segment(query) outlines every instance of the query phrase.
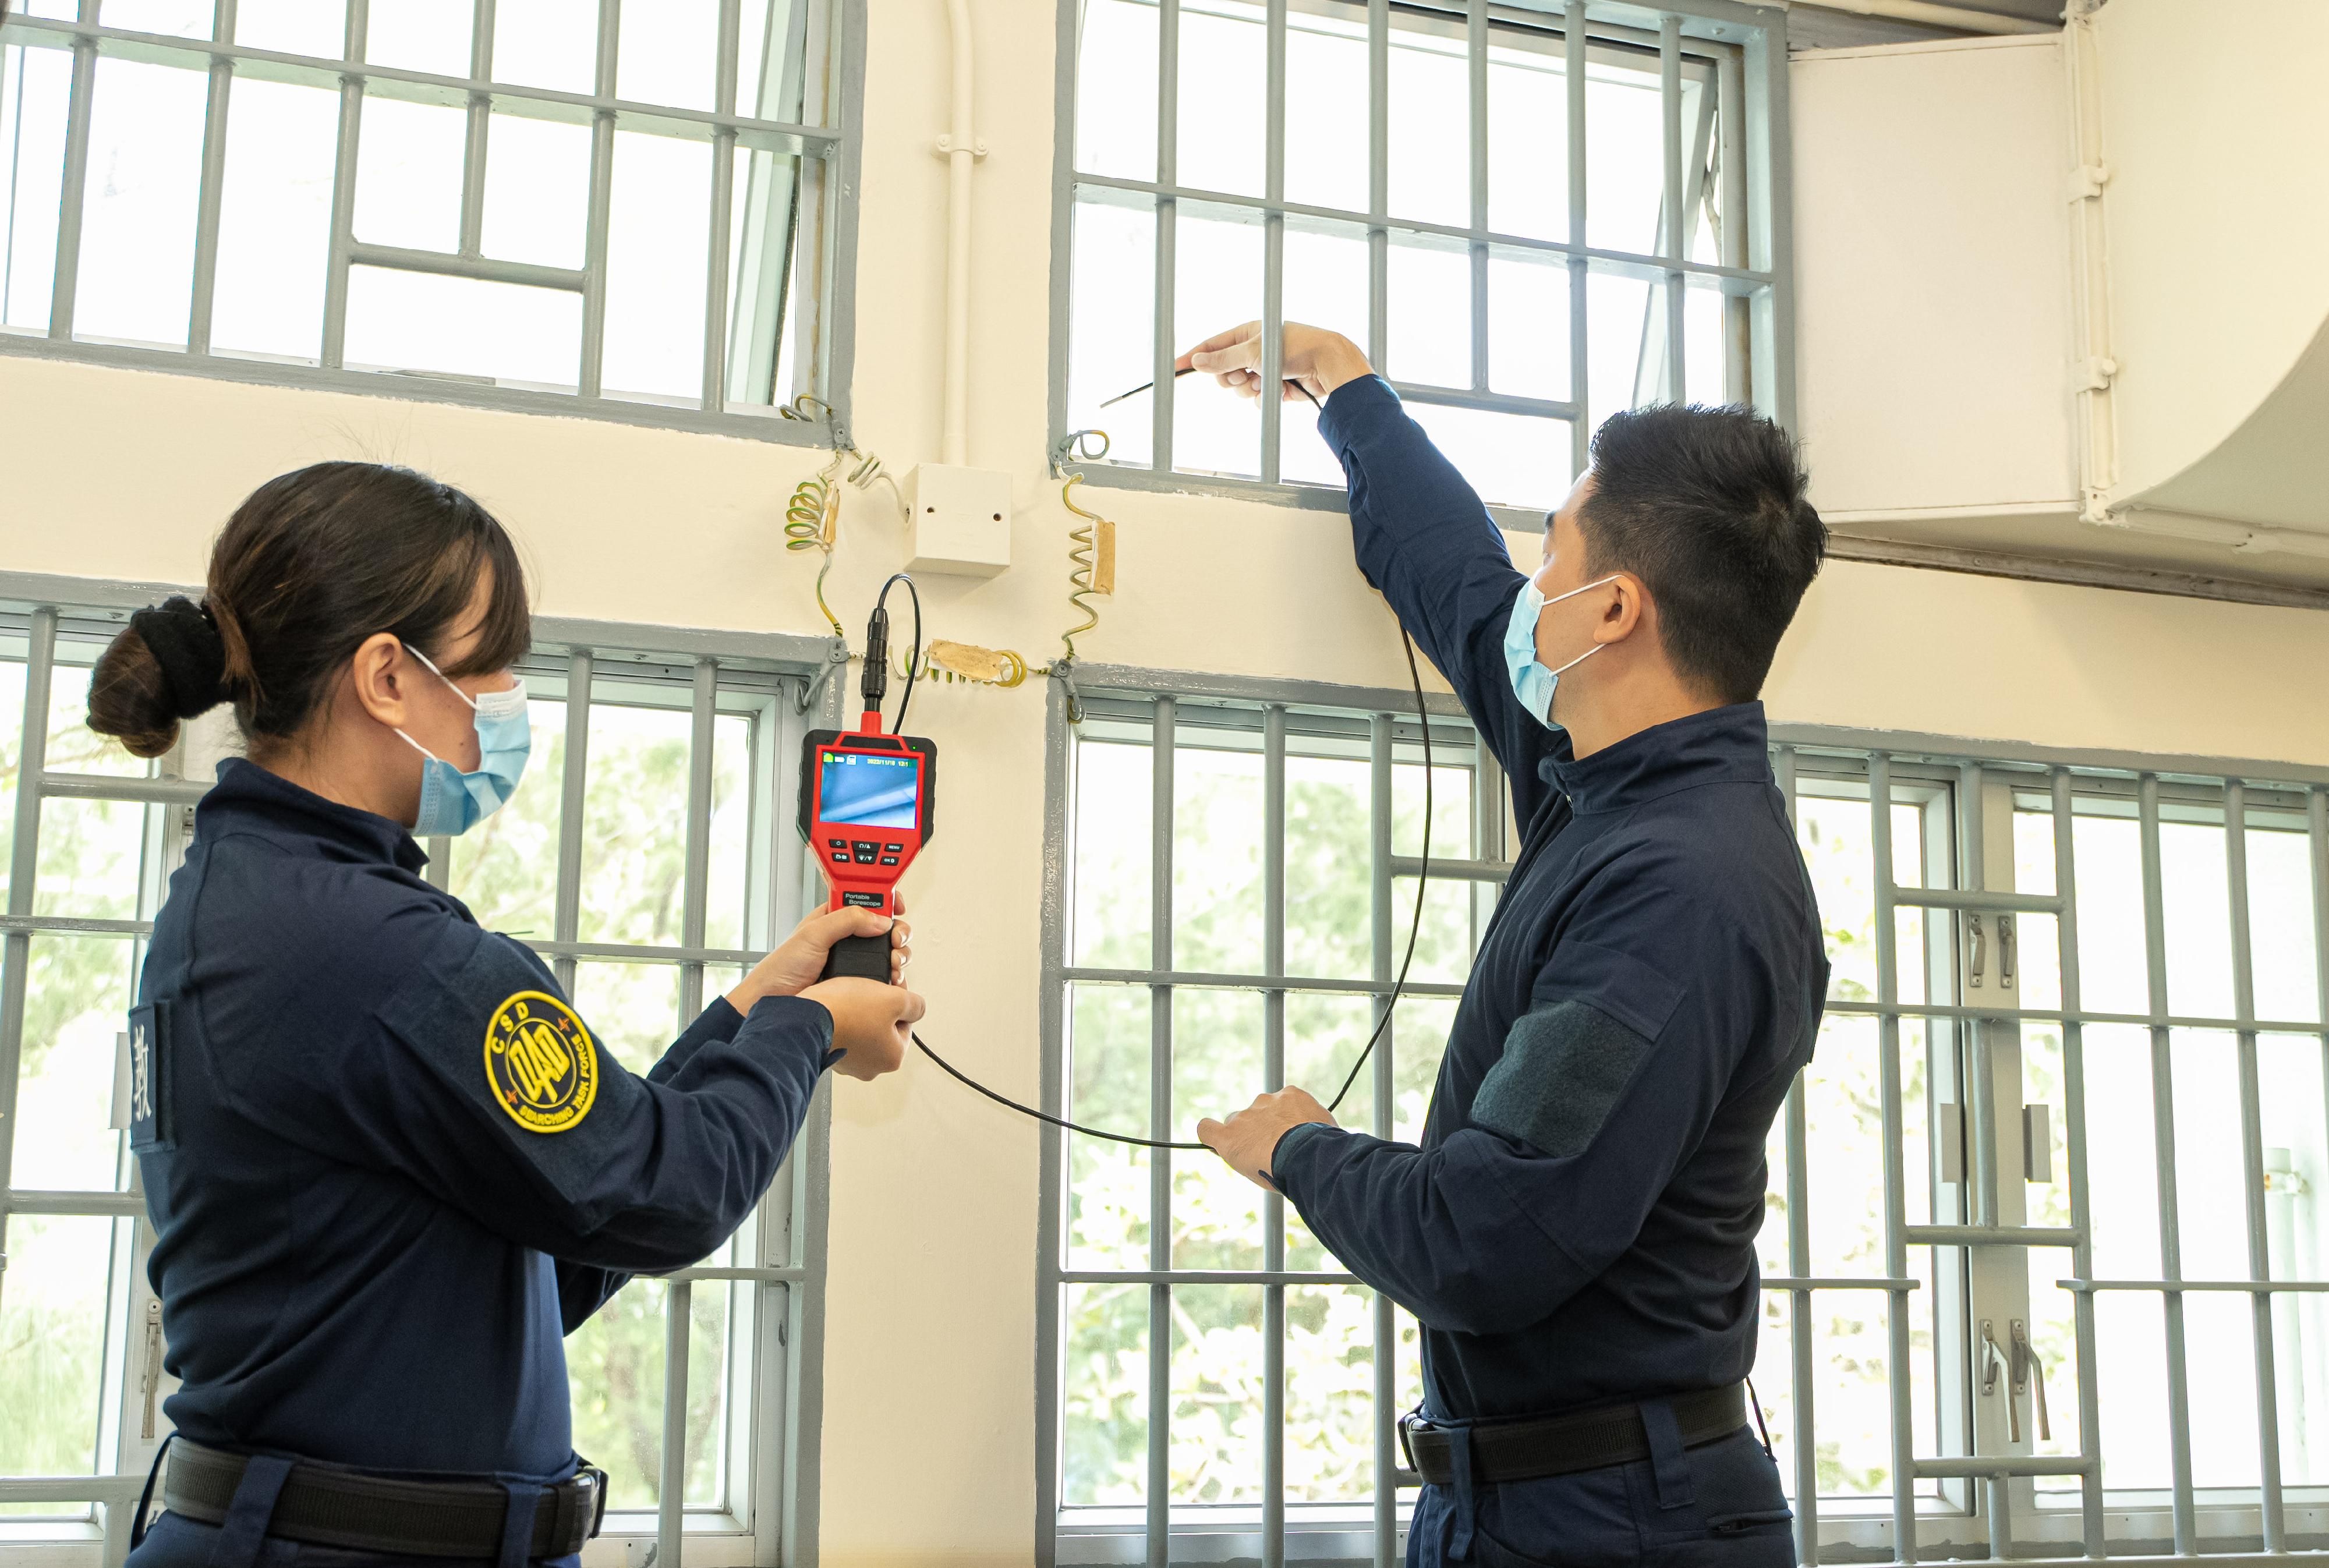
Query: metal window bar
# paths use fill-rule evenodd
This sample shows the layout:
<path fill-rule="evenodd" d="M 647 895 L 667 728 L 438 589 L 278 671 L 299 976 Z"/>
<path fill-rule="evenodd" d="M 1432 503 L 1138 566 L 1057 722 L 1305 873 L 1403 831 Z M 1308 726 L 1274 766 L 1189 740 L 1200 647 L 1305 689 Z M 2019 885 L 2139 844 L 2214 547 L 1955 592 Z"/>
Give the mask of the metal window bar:
<path fill-rule="evenodd" d="M 1286 287 L 1284 234 L 1289 218 L 1365 233 L 1369 258 L 1368 354 L 1409 401 L 1567 420 L 1574 469 L 1585 467 L 1595 411 L 1589 405 L 1588 279 L 1597 273 L 1650 283 L 1637 381 L 1673 399 L 1685 395 L 1686 288 L 1694 282 L 1724 294 L 1726 394 L 1765 401 L 1789 383 L 1775 372 L 1759 390 L 1754 367 L 1777 364 L 1790 349 L 1775 333 L 1788 315 L 1776 297 L 1788 287 L 1784 247 L 1752 237 L 1784 216 L 1784 175 L 1770 165 L 1776 138 L 1752 119 L 1785 114 L 1784 94 L 1749 81 L 1749 68 L 1783 44 L 1775 27 L 1739 24 L 1732 10 L 1674 4 L 1653 12 L 1654 29 L 1589 19 L 1583 0 L 1529 29 L 1561 44 L 1566 80 L 1568 221 L 1564 238 L 1504 233 L 1490 226 L 1488 51 L 1493 29 L 1524 25 L 1481 0 L 1447 0 L 1440 11 L 1465 28 L 1469 212 L 1460 225 L 1394 215 L 1390 195 L 1391 8 L 1388 0 L 1367 0 L 1369 201 L 1363 213 L 1286 199 L 1287 3 L 1263 0 L 1263 183 L 1260 195 L 1185 187 L 1178 182 L 1180 0 L 1157 0 L 1156 160 L 1152 180 L 1076 169 L 1073 150 L 1080 0 L 1061 0 L 1051 404 L 1054 422 L 1065 430 L 1074 205 L 1088 197 L 1137 204 L 1155 214 L 1150 456 L 1141 464 L 1094 466 L 1094 480 L 1137 485 L 1175 473 L 1174 364 L 1186 326 L 1177 319 L 1177 218 L 1185 202 L 1243 215 L 1261 228 L 1264 383 L 1277 380 Z M 1663 128 L 1660 221 L 1648 250 L 1638 252 L 1591 246 L 1587 230 L 1588 38 L 1655 58 Z M 1462 386 L 1402 381 L 1388 356 L 1391 247 L 1394 234 L 1451 241 L 1466 254 L 1470 283 L 1468 373 Z M 1566 262 L 1570 308 L 1570 395 L 1551 400 L 1495 391 L 1489 371 L 1494 322 L 1490 260 L 1498 251 L 1533 253 Z M 1283 416 L 1275 399 L 1260 399 L 1258 478 L 1225 483 L 1281 485 Z M 1722 227 L 1715 261 L 1693 260 L 1688 252 L 1712 168 L 1720 167 Z M 1701 84 L 1695 129 L 1683 125 L 1684 78 Z"/>
<path fill-rule="evenodd" d="M 792 290 L 779 272 L 796 272 L 800 294 L 823 296 L 818 318 L 846 316 L 853 288 L 842 203 L 848 184 L 829 172 L 853 156 L 863 45 L 860 0 L 824 0 L 836 14 L 826 32 L 838 81 L 825 126 L 737 112 L 741 0 L 721 0 L 714 109 L 703 110 L 621 100 L 616 92 L 620 0 L 598 0 L 594 89 L 583 94 L 493 79 L 496 0 L 474 0 L 467 76 L 448 76 L 370 62 L 364 58 L 370 0 L 348 0 L 339 60 L 255 48 L 236 42 L 237 0 L 214 0 L 211 38 L 153 34 L 102 25 L 97 0 L 81 0 L 75 20 L 13 15 L 0 23 L 0 38 L 14 46 L 70 50 L 73 61 L 46 336 L 0 331 L 0 352 L 201 373 L 233 379 L 554 411 L 816 445 L 830 439 L 825 424 L 775 418 L 778 388 L 759 407 L 729 401 L 729 364 L 771 365 L 785 311 L 764 307 Z M 80 342 L 74 333 L 98 61 L 103 56 L 203 69 L 208 80 L 185 345 L 148 346 Z M 238 74 L 336 90 L 340 96 L 325 298 L 316 360 L 309 365 L 213 353 L 212 332 L 232 80 Z M 706 142 L 711 147 L 702 374 L 693 408 L 605 394 L 603 372 L 614 139 L 617 129 Z M 344 364 L 351 269 L 361 266 L 553 289 L 581 296 L 580 348 L 572 392 L 396 368 L 393 381 Z M 443 253 L 364 243 L 354 232 L 358 161 L 366 95 L 465 107 L 457 244 Z M 574 269 L 510 261 L 483 252 L 489 130 L 495 111 L 592 127 L 584 265 Z M 822 171 L 795 188 L 816 193 L 818 247 L 794 247 L 790 203 L 753 202 L 764 223 L 788 232 L 754 250 L 763 274 L 731 294 L 730 242 L 738 149 L 797 157 Z M 816 344 L 797 356 L 813 392 L 846 420 L 849 366 Z M 750 173 L 754 192 L 778 180 L 767 158 Z M 787 83 L 805 79 L 797 61 L 781 64 Z M 807 33 L 794 27 L 784 37 L 807 48 Z"/>
<path fill-rule="evenodd" d="M 23 1189 L 13 1185 L 14 1125 L 20 1082 L 32 939 L 40 934 L 146 938 L 153 921 L 34 914 L 42 806 L 49 800 L 115 801 L 159 808 L 193 807 L 207 793 L 207 784 L 179 776 L 176 752 L 151 777 L 59 772 L 47 768 L 45 746 L 62 610 L 37 604 L 24 616 L 24 698 L 5 916 L 0 921 L 0 1292 L 5 1292 L 6 1229 L 12 1214 L 136 1220 L 146 1209 L 135 1182 L 124 1191 Z M 715 732 L 721 666 L 708 656 L 687 666 L 691 732 L 682 944 L 663 946 L 576 941 L 594 655 L 577 645 L 563 660 L 565 753 L 552 940 L 529 944 L 553 960 L 561 988 L 571 993 L 577 959 L 668 962 L 682 970 L 682 1025 L 699 1011 L 706 964 L 749 966 L 762 955 L 756 950 L 710 948 L 705 941 Z M 678 1564 L 684 1550 L 686 1408 L 693 1283 L 756 1285 L 763 1310 L 774 1309 L 781 1291 L 787 1329 L 760 1342 L 778 1352 L 755 1390 L 756 1402 L 779 1377 L 794 1411 L 769 1458 L 789 1458 L 793 1473 L 813 1459 L 814 1431 L 801 1431 L 799 1402 L 814 1395 L 814 1369 L 800 1365 L 821 1341 L 822 1173 L 797 1171 L 786 1241 L 774 1259 L 753 1264 L 698 1266 L 666 1272 L 665 1417 L 655 1529 L 658 1562 Z M 71 1477 L 0 1476 L 0 1502 L 89 1502 L 107 1507 L 104 1563 L 116 1568 L 127 1551 L 126 1514 L 143 1486 L 143 1471 Z M 786 1535 L 787 1560 L 811 1554 L 790 1517 L 755 1517 L 751 1528 Z M 748 1474 L 731 1482 L 730 1510 L 748 1492 L 797 1497 L 792 1480 L 771 1488 Z M 799 1140 L 813 1160 L 822 1157 L 821 1110 Z M 431 840 L 437 884 L 444 886 L 447 841 Z M 783 739 L 773 732 L 756 737 L 755 747 L 778 748 Z M 789 779 L 788 758 L 778 757 L 771 779 Z M 561 623 L 542 621 L 537 629 L 554 641 Z M 767 677 L 747 675 L 747 691 L 768 686 Z"/>

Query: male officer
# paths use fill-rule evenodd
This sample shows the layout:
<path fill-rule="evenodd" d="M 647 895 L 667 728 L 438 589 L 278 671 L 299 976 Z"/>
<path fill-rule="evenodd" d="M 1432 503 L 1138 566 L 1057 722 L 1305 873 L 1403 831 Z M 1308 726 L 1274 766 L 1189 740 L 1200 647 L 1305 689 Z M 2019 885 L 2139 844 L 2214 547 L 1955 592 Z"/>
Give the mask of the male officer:
<path fill-rule="evenodd" d="M 1760 1316 L 1755 1240 L 1765 1205 L 1765 1141 L 1776 1110 L 1814 1047 L 1828 973 L 1813 897 L 1770 770 L 1759 688 L 1825 545 L 1791 439 L 1748 409 L 1663 407 L 1615 415 L 1596 434 L 1589 469 L 1548 521 L 1543 563 L 1532 580 L 1515 570 L 1483 505 L 1344 337 L 1288 324 L 1283 374 L 1325 401 L 1319 429 L 1344 465 L 1358 563 L 1447 675 L 1510 777 L 1524 840 L 1456 1015 L 1420 1148 L 1340 1130 L 1311 1094 L 1288 1087 L 1198 1134 L 1248 1177 L 1275 1185 L 1350 1270 L 1414 1311 L 1423 1327 L 1426 1402 L 1401 1431 L 1426 1483 L 1410 1530 L 1410 1563 L 1782 1565 L 1794 1558 L 1777 1469 L 1747 1425 L 1744 1392 Z M 1207 341 L 1181 363 L 1249 394 L 1259 392 L 1259 326 L 1251 323 Z"/>

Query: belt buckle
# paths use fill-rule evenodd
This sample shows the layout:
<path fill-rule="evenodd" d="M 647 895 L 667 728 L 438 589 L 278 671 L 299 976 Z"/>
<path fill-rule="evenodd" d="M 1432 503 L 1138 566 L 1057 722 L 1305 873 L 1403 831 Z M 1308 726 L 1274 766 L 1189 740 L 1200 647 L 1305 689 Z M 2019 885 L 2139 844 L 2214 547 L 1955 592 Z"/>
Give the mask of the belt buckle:
<path fill-rule="evenodd" d="M 586 1539 L 596 1539 L 599 1535 L 607 1506 L 608 1488 L 607 1473 L 602 1469 L 586 1462 L 578 1469 L 577 1478 L 589 1477 L 592 1505 L 591 1524 Z"/>
<path fill-rule="evenodd" d="M 1419 1408 L 1401 1415 L 1395 1424 L 1401 1454 L 1407 1471 L 1420 1475 L 1414 1459 L 1410 1440 L 1410 1424 L 1421 1420 Z"/>

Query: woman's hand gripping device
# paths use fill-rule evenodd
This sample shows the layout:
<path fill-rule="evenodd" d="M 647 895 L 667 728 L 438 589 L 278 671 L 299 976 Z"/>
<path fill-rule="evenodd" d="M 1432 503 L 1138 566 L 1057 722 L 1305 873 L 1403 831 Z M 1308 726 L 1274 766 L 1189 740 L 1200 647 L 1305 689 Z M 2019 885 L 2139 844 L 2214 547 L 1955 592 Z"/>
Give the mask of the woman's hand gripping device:
<path fill-rule="evenodd" d="M 856 906 L 895 916 L 895 885 L 934 831 L 936 748 L 927 738 L 882 732 L 882 703 L 887 688 L 887 610 L 877 605 L 869 622 L 862 687 L 865 710 L 856 731 L 814 730 L 805 737 L 797 827 L 831 885 L 830 909 Z M 891 937 L 882 935 L 841 939 L 831 949 L 822 978 L 858 977 L 887 983 L 891 978 Z M 898 717 L 901 725 L 913 685 L 910 673 Z"/>

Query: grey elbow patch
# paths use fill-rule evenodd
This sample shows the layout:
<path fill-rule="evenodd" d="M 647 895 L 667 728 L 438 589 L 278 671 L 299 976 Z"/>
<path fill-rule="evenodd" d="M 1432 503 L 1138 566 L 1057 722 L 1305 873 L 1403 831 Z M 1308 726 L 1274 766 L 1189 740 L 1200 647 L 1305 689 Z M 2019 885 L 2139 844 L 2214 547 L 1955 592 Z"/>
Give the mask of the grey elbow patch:
<path fill-rule="evenodd" d="M 1474 1123 L 1558 1158 L 1582 1154 L 1600 1131 L 1650 1049 L 1651 1040 L 1587 1003 L 1571 999 L 1529 1012 L 1511 1028 L 1501 1059 L 1484 1079 L 1470 1112 Z"/>

